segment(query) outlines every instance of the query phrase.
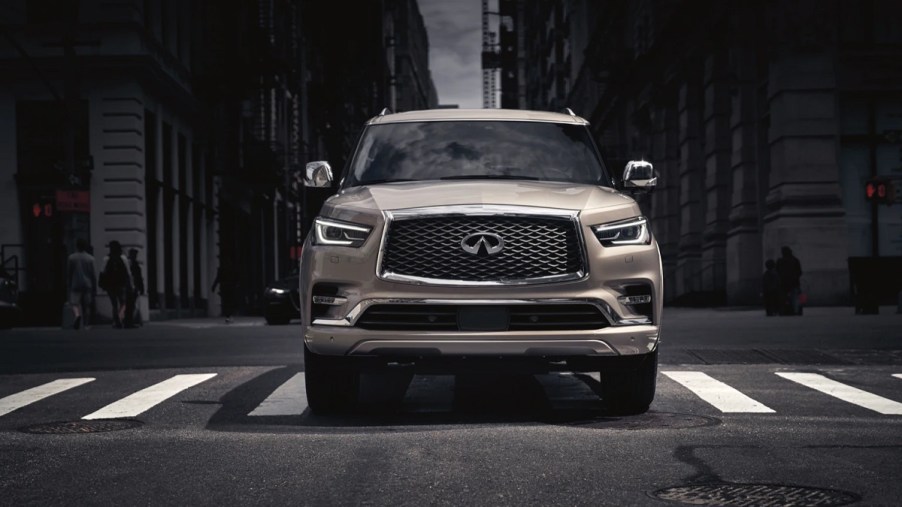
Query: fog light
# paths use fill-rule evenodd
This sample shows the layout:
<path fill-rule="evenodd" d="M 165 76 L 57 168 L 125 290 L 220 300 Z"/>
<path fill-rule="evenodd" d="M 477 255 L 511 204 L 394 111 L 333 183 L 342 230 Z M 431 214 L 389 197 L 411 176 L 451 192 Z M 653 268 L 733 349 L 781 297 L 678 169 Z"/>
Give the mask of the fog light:
<path fill-rule="evenodd" d="M 314 295 L 312 299 L 314 304 L 319 304 L 331 306 L 337 306 L 345 304 L 348 300 L 346 298 L 333 296 L 318 296 Z"/>
<path fill-rule="evenodd" d="M 636 296 L 623 296 L 618 298 L 618 302 L 624 305 L 633 305 L 646 304 L 651 302 L 651 295 L 638 295 Z"/>

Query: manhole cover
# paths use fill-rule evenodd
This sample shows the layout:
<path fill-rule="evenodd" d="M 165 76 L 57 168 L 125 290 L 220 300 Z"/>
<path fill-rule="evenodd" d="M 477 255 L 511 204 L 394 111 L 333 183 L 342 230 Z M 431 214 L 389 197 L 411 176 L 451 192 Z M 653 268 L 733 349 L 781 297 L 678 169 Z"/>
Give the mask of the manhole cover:
<path fill-rule="evenodd" d="M 143 425 L 142 421 L 132 420 L 95 420 L 91 421 L 67 421 L 38 424 L 25 427 L 19 430 L 25 433 L 38 434 L 77 434 L 107 432 L 123 430 L 134 428 Z"/>
<path fill-rule="evenodd" d="M 635 430 L 650 429 L 683 429 L 719 425 L 721 420 L 710 417 L 687 414 L 660 412 L 648 412 L 641 415 L 625 417 L 603 417 L 582 421 L 571 422 L 570 425 L 575 426 L 602 429 Z"/>
<path fill-rule="evenodd" d="M 748 506 L 774 506 L 791 505 L 799 507 L 820 506 L 838 506 L 850 504 L 859 501 L 860 497 L 852 493 L 835 490 L 807 487 L 764 484 L 740 484 L 718 483 L 714 484 L 695 485 L 665 488 L 654 493 L 655 497 L 664 500 L 689 505 Z"/>

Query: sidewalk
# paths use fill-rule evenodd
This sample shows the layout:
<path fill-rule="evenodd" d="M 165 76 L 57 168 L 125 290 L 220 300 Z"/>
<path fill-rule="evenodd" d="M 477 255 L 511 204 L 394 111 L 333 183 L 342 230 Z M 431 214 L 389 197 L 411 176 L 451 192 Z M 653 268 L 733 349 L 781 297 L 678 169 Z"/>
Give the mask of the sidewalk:
<path fill-rule="evenodd" d="M 262 316 L 241 316 L 232 318 L 232 322 L 226 323 L 224 317 L 208 317 L 164 320 L 145 322 L 145 327 L 152 328 L 179 327 L 193 329 L 204 329 L 220 327 L 240 328 L 247 327 L 266 326 L 267 324 Z M 294 321 L 295 324 L 300 321 Z"/>

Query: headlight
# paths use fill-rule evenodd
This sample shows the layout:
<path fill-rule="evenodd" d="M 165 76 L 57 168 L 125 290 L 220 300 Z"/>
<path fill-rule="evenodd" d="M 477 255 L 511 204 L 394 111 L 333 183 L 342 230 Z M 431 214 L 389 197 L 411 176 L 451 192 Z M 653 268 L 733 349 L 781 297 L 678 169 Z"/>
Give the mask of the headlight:
<path fill-rule="evenodd" d="M 315 231 L 314 244 L 319 245 L 326 245 L 359 247 L 365 242 L 372 228 L 366 226 L 336 221 L 328 219 L 318 218 L 315 221 Z"/>
<path fill-rule="evenodd" d="M 651 236 L 648 230 L 647 221 L 646 217 L 641 216 L 630 219 L 592 226 L 592 230 L 603 246 L 632 245 L 638 245 L 649 244 L 651 240 Z"/>

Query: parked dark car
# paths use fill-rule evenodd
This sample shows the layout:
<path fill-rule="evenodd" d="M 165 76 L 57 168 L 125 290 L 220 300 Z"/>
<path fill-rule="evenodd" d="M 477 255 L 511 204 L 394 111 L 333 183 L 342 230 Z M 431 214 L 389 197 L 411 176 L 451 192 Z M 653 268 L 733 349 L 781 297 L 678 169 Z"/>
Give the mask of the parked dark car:
<path fill-rule="evenodd" d="M 300 317 L 299 298 L 298 290 L 299 284 L 298 272 L 294 272 L 284 278 L 273 282 L 266 287 L 263 297 L 263 312 L 266 322 L 271 325 L 283 325 L 288 323 L 292 319 Z"/>
<path fill-rule="evenodd" d="M 18 289 L 15 278 L 4 269 L 0 268 L 0 329 L 4 329 L 12 327 L 19 318 L 19 309 L 17 305 Z"/>

